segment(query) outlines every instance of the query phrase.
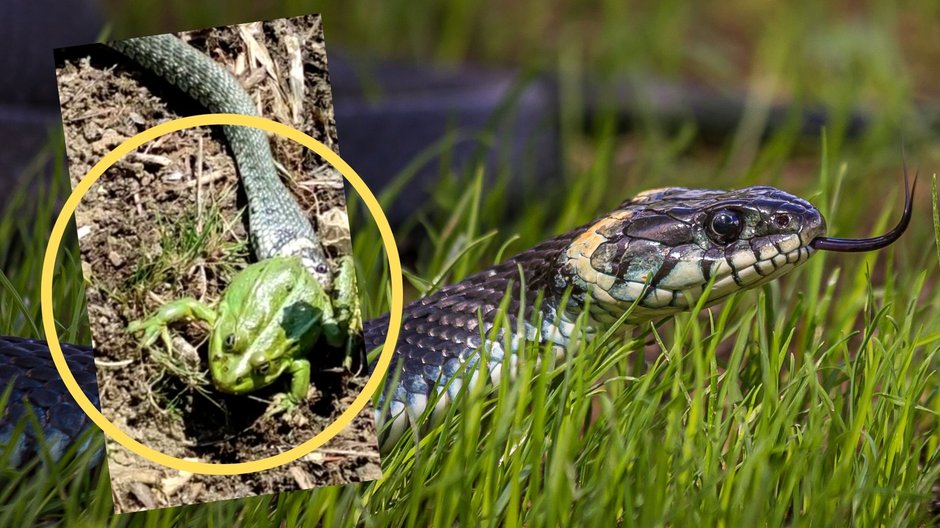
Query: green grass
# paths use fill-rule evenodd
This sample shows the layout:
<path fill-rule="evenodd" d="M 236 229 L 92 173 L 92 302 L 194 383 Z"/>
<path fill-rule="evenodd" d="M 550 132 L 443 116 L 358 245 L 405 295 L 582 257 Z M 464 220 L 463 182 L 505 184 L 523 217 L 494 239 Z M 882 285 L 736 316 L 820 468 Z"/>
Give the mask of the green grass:
<path fill-rule="evenodd" d="M 919 197 L 910 231 L 889 250 L 863 255 L 819 254 L 785 278 L 698 315 L 688 314 L 636 338 L 659 348 L 659 358 L 646 365 L 636 340 L 585 343 L 574 359 L 559 365 L 539 349 L 526 352 L 545 361 L 525 363 L 515 380 L 466 395 L 439 427 L 424 435 L 417 446 L 408 436 L 383 460 L 383 481 L 113 517 L 106 475 L 88 474 L 84 460 L 45 470 L 19 489 L 23 473 L 7 472 L 0 482 L 0 519 L 59 519 L 66 525 L 158 526 L 183 525 L 255 526 L 332 525 L 470 526 L 613 525 L 931 525 L 931 489 L 940 477 L 940 382 L 938 378 L 940 229 L 924 195 L 938 155 L 936 135 L 913 105 L 919 64 L 930 54 L 917 52 L 925 21 L 936 19 L 932 7 L 897 9 L 889 2 L 874 2 L 854 18 L 813 3 L 740 9 L 736 19 L 679 3 L 675 6 L 603 4 L 595 10 L 567 4 L 556 12 L 521 0 L 502 11 L 462 1 L 446 6 L 371 2 L 326 15 L 327 41 L 356 41 L 361 48 L 451 59 L 511 60 L 517 64 L 549 63 L 562 69 L 564 179 L 555 186 L 529 180 L 530 194 L 510 200 L 501 170 L 486 187 L 474 167 L 460 175 L 444 174 L 427 208 L 415 214 L 416 259 L 405 264 L 415 292 L 428 292 L 602 213 L 641 189 L 669 184 L 717 188 L 769 183 L 812 200 L 824 212 L 833 236 L 865 236 L 888 228 L 900 214 L 900 147 L 903 139 L 910 167 L 922 169 Z M 760 143 L 753 136 L 767 109 L 756 103 L 735 134 L 715 148 L 700 144 L 693 125 L 670 131 L 648 115 L 635 132 L 621 137 L 603 120 L 590 135 L 578 128 L 580 93 L 570 78 L 584 70 L 672 76 L 688 73 L 721 85 L 751 85 L 800 102 L 821 101 L 836 112 L 825 143 L 800 139 L 792 126 Z M 8 276 L 28 312 L 23 318 L 7 287 L 0 298 L 0 331 L 36 335 L 38 266 L 52 220 L 21 223 L 12 215 L 0 220 L 0 241 L 15 229 L 25 232 L 24 263 Z M 365 314 L 378 315 L 387 308 L 386 272 L 378 234 L 353 196 L 350 213 Z M 63 340 L 87 339 L 81 315 L 81 276 L 74 251 L 66 254 L 55 286 Z M 845 137 L 845 110 L 861 104 L 874 110 L 869 132 L 854 140 Z M 32 201 L 49 216 L 65 183 Z M 192 24 L 219 23 L 207 13 Z"/>
<path fill-rule="evenodd" d="M 122 290 L 133 292 L 135 302 L 142 306 L 147 293 L 164 283 L 171 283 L 185 279 L 184 273 L 197 265 L 203 264 L 204 255 L 218 256 L 216 264 L 220 270 L 219 274 L 226 277 L 234 275 L 237 270 L 232 263 L 246 259 L 248 254 L 248 240 L 240 240 L 233 242 L 226 240 L 231 229 L 216 203 L 210 203 L 207 212 L 188 210 L 181 218 L 165 217 L 157 218 L 160 252 L 149 259 L 136 260 L 133 273 Z"/>

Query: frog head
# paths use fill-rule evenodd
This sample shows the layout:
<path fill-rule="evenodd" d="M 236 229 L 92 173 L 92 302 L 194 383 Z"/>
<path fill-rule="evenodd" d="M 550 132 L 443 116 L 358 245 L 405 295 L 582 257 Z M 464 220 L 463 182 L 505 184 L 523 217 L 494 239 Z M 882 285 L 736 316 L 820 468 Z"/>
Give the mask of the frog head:
<path fill-rule="evenodd" d="M 332 319 L 330 299 L 318 281 L 305 271 L 298 257 L 275 257 L 251 265 L 236 276 L 226 289 L 218 307 L 218 316 L 210 337 L 209 362 L 212 379 L 217 388 L 225 392 L 243 394 L 271 384 L 300 360 L 304 360 L 319 336 L 323 319 Z"/>

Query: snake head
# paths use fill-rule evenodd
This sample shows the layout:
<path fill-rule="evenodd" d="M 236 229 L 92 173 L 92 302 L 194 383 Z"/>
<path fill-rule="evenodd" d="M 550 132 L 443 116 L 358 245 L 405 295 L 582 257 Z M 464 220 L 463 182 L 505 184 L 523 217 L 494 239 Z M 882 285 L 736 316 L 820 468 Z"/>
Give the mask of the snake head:
<path fill-rule="evenodd" d="M 575 295 L 592 298 L 594 316 L 613 319 L 637 300 L 630 322 L 638 322 L 687 309 L 698 301 L 712 280 L 708 303 L 714 303 L 737 291 L 754 287 L 772 280 L 806 261 L 814 251 L 813 241 L 825 235 L 826 225 L 821 213 L 807 201 L 772 187 L 756 186 L 732 191 L 670 188 L 646 192 L 623 204 L 614 212 L 583 229 L 560 254 L 558 284 L 573 284 Z"/>
<path fill-rule="evenodd" d="M 706 304 L 717 302 L 735 292 L 764 284 L 802 264 L 817 250 L 842 251 L 870 251 L 888 246 L 903 234 L 911 219 L 913 186 L 909 186 L 905 169 L 906 203 L 901 219 L 892 230 L 881 236 L 863 239 L 826 238 L 826 223 L 820 212 L 807 201 L 770 186 L 757 186 L 731 191 L 690 189 L 675 187 L 647 191 L 624 203 L 614 212 L 581 230 L 561 253 L 556 285 L 573 285 L 575 298 L 591 298 L 593 316 L 613 320 L 633 303 L 637 304 L 628 322 L 639 322 L 687 309 L 699 301 L 712 281 Z"/>

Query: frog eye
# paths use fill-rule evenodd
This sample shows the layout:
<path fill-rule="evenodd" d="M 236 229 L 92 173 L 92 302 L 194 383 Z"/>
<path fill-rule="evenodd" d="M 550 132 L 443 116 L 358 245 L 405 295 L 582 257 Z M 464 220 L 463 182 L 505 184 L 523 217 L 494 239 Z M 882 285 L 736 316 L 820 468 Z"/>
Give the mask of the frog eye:
<path fill-rule="evenodd" d="M 326 274 L 328 271 L 326 264 L 322 263 L 320 263 L 316 265 L 315 270 L 317 273 L 322 274 Z"/>
<path fill-rule="evenodd" d="M 230 350 L 230 349 L 234 348 L 236 340 L 236 338 L 234 334 L 228 334 L 224 339 L 223 343 L 225 348 Z"/>
<path fill-rule="evenodd" d="M 257 372 L 261 374 L 261 375 L 265 375 L 268 373 L 270 366 L 270 362 L 264 362 L 256 367 Z"/>

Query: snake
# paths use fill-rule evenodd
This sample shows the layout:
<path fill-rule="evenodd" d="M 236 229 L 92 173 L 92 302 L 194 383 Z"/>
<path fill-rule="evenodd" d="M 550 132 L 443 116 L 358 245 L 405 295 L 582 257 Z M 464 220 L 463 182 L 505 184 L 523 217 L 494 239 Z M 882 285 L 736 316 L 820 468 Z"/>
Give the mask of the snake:
<path fill-rule="evenodd" d="M 826 219 L 809 201 L 767 185 L 730 190 L 666 187 L 641 192 L 603 215 L 405 306 L 393 358 L 375 409 L 382 449 L 386 450 L 410 428 L 420 430 L 453 405 L 463 389 L 499 381 L 507 364 L 511 376 L 527 342 L 550 347 L 560 357 L 565 357 L 574 342 L 595 337 L 618 325 L 627 329 L 689 309 L 705 297 L 705 305 L 717 303 L 731 295 L 770 282 L 806 262 L 817 251 L 857 252 L 879 250 L 898 240 L 910 224 L 913 192 L 905 171 L 905 207 L 898 223 L 884 235 L 860 239 L 826 237 Z M 36 458 L 41 448 L 57 459 L 93 425 L 68 394 L 44 341 L 0 336 L 0 387 L 4 388 L 0 418 L 0 447 L 7 446 L 14 466 Z M 237 165 L 248 202 L 248 226 L 257 258 L 288 254 L 300 257 L 306 270 L 320 280 L 330 273 L 319 239 L 299 205 L 277 175 L 267 138 L 255 128 L 228 126 L 223 129 Z M 107 43 L 113 48 L 187 94 L 211 112 L 257 115 L 257 108 L 234 76 L 219 64 L 172 34 Z M 93 347 L 64 343 L 60 345 L 78 384 L 98 407 Z M 366 349 L 381 348 L 388 334 L 389 315 L 365 321 L 362 334 Z M 24 419 L 36 425 L 23 427 Z"/>

